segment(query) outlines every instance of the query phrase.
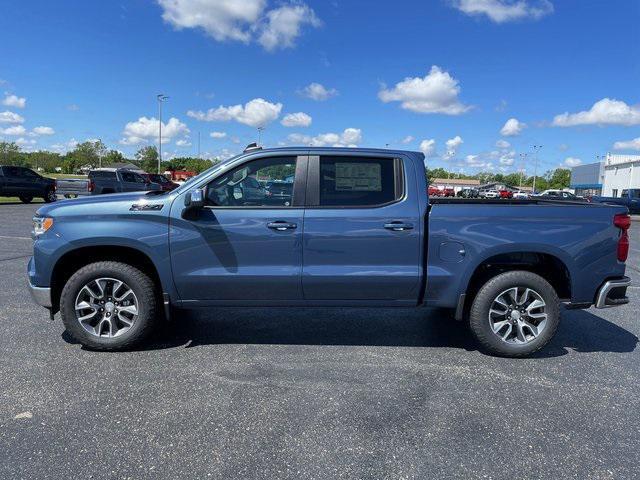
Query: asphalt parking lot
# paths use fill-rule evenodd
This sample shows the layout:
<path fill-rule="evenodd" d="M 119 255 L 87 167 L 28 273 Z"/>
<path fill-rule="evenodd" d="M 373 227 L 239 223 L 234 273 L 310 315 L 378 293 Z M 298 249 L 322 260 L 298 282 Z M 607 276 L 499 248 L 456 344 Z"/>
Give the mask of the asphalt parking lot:
<path fill-rule="evenodd" d="M 145 350 L 125 353 L 98 353 L 83 349 L 66 335 L 59 319 L 51 323 L 45 310 L 32 303 L 26 288 L 25 268 L 31 251 L 30 221 L 36 205 L 0 205 L 0 478 L 222 478 L 306 479 L 329 478 L 494 478 L 632 479 L 640 477 L 640 314 L 640 221 L 634 221 L 628 272 L 636 284 L 630 291 L 631 303 L 618 309 L 563 312 L 563 321 L 552 344 L 533 358 L 516 360 L 489 357 L 477 352 L 465 328 L 439 311 L 374 309 L 222 309 L 181 318 Z"/>

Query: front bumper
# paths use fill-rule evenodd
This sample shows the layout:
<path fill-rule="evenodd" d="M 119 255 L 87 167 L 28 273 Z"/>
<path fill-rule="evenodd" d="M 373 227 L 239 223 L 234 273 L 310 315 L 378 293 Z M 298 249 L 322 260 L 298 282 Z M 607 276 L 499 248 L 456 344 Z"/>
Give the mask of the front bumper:
<path fill-rule="evenodd" d="M 50 308 L 52 307 L 51 294 L 51 288 L 47 287 L 39 287 L 32 285 L 29 281 L 29 288 L 31 296 L 35 303 L 43 307 Z"/>
<path fill-rule="evenodd" d="M 628 277 L 621 277 L 623 278 L 609 280 L 604 283 L 598 290 L 596 294 L 595 305 L 596 308 L 607 308 L 622 305 L 629 303 L 629 299 L 626 295 L 627 288 L 631 283 L 631 279 Z"/>

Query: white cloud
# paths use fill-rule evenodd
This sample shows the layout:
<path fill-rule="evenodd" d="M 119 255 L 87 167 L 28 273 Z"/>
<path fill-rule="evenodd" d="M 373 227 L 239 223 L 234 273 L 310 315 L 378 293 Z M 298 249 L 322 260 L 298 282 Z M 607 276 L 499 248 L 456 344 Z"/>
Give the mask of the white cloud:
<path fill-rule="evenodd" d="M 307 25 L 318 27 L 321 23 L 311 8 L 299 1 L 266 11 L 267 0 L 157 0 L 163 11 L 162 18 L 176 29 L 193 28 L 202 30 L 217 41 L 239 41 L 247 44 L 256 39 L 266 49 L 270 51 L 280 48 L 294 47 L 296 39 L 300 36 L 302 26 Z"/>
<path fill-rule="evenodd" d="M 12 136 L 18 136 L 25 135 L 26 133 L 26 129 L 21 125 L 16 125 L 4 129 L 0 129 L 0 134 L 2 134 Z"/>
<path fill-rule="evenodd" d="M 497 141 L 495 145 L 498 148 L 505 149 L 510 147 L 511 146 L 509 142 L 505 140 L 501 139 Z"/>
<path fill-rule="evenodd" d="M 53 128 L 46 126 L 40 126 L 36 127 L 32 130 L 34 134 L 39 135 L 51 135 L 55 134 L 55 132 Z"/>
<path fill-rule="evenodd" d="M 192 145 L 193 144 L 186 139 L 180 139 L 176 141 L 176 146 L 181 147 L 188 147 Z"/>
<path fill-rule="evenodd" d="M 311 125 L 312 121 L 312 117 L 305 113 L 301 112 L 292 113 L 285 115 L 281 122 L 282 125 L 286 127 L 307 127 Z"/>
<path fill-rule="evenodd" d="M 290 143 L 294 143 L 304 145 L 309 145 L 317 147 L 327 146 L 342 147 L 355 147 L 362 141 L 362 134 L 360 129 L 352 128 L 347 128 L 341 133 L 324 133 L 313 137 L 308 135 L 296 134 L 291 134 L 287 137 Z"/>
<path fill-rule="evenodd" d="M 216 139 L 221 139 L 226 137 L 228 133 L 224 132 L 218 131 L 214 131 L 210 133 L 210 137 Z"/>
<path fill-rule="evenodd" d="M 409 135 L 407 136 L 401 140 L 402 145 L 403 144 L 407 144 L 413 142 L 415 138 L 413 136 Z"/>
<path fill-rule="evenodd" d="M 24 146 L 33 145 L 37 143 L 37 141 L 33 139 L 26 139 L 23 137 L 21 137 L 16 140 L 15 141 L 16 144 L 22 146 Z"/>
<path fill-rule="evenodd" d="M 445 158 L 449 158 L 453 157 L 456 153 L 458 149 L 464 142 L 462 138 L 459 135 L 446 141 L 445 143 L 447 152 L 445 154 Z"/>
<path fill-rule="evenodd" d="M 640 150 L 640 137 L 627 141 L 619 141 L 615 142 L 613 148 L 617 150 Z"/>
<path fill-rule="evenodd" d="M 137 121 L 127 123 L 123 131 L 124 138 L 120 139 L 120 143 L 126 145 L 135 145 L 146 142 L 150 139 L 154 139 L 158 137 L 159 129 L 159 121 L 155 118 L 149 118 L 142 116 Z M 186 134 L 190 132 L 186 125 L 173 116 L 168 122 L 162 122 L 162 131 L 163 143 L 166 143 L 174 137 L 182 134 Z"/>
<path fill-rule="evenodd" d="M 435 139 L 426 139 L 422 141 L 421 142 L 419 148 L 422 153 L 427 157 L 430 157 L 434 155 L 436 150 Z"/>
<path fill-rule="evenodd" d="M 282 108 L 282 103 L 271 103 L 261 98 L 257 98 L 248 102 L 244 105 L 224 106 L 220 106 L 215 109 L 210 109 L 206 112 L 198 111 L 188 111 L 187 115 L 198 120 L 205 121 L 229 121 L 234 120 L 240 123 L 254 127 L 264 126 L 278 118 Z"/>
<path fill-rule="evenodd" d="M 262 27 L 262 31 L 257 41 L 268 51 L 273 51 L 279 48 L 283 49 L 295 46 L 295 41 L 300 35 L 302 26 L 306 24 L 317 27 L 322 24 L 311 8 L 304 4 L 295 4 L 293 5 L 286 5 L 270 11 L 266 13 L 266 19 Z"/>
<path fill-rule="evenodd" d="M 506 136 L 516 136 L 520 134 L 525 127 L 526 129 L 526 124 L 519 121 L 515 118 L 509 118 L 504 125 L 500 131 L 501 135 Z"/>
<path fill-rule="evenodd" d="M 464 158 L 466 163 L 469 167 L 474 168 L 492 170 L 495 166 L 490 162 L 484 161 L 480 155 L 468 155 Z"/>
<path fill-rule="evenodd" d="M 468 15 L 473 16 L 480 16 L 485 15 L 492 21 L 496 23 L 502 23 L 524 19 L 539 19 L 546 15 L 553 13 L 554 9 L 553 4 L 548 0 L 452 0 L 452 3 L 455 8 Z"/>
<path fill-rule="evenodd" d="M 9 107 L 20 108 L 25 108 L 26 104 L 26 98 L 14 95 L 4 94 L 6 95 L 2 103 L 4 105 Z"/>
<path fill-rule="evenodd" d="M 574 167 L 578 166 L 582 164 L 582 162 L 580 159 L 572 157 L 567 157 L 563 162 L 565 166 L 570 167 Z"/>
<path fill-rule="evenodd" d="M 324 101 L 329 99 L 338 95 L 338 91 L 333 88 L 327 88 L 321 84 L 314 82 L 301 89 L 298 93 L 303 96 L 312 99 L 316 101 Z"/>
<path fill-rule="evenodd" d="M 515 151 L 511 150 L 513 151 L 506 152 L 499 156 L 499 163 L 504 166 L 512 166 L 515 162 Z"/>
<path fill-rule="evenodd" d="M 568 127 L 582 125 L 621 125 L 625 126 L 640 125 L 640 105 L 627 105 L 625 102 L 613 99 L 605 98 L 593 104 L 590 110 L 571 114 L 568 112 L 555 116 L 552 123 L 553 126 L 564 127 Z"/>
<path fill-rule="evenodd" d="M 0 112 L 0 123 L 24 123 L 24 118 L 20 115 L 10 111 L 3 111 L 5 112 Z"/>
<path fill-rule="evenodd" d="M 419 113 L 437 113 L 451 115 L 459 115 L 468 111 L 471 107 L 461 103 L 459 99 L 460 87 L 457 80 L 452 77 L 448 72 L 444 72 L 440 67 L 434 65 L 425 77 L 407 77 L 390 89 L 384 88 L 378 93 L 380 100 L 386 103 L 399 100 L 402 108 Z"/>

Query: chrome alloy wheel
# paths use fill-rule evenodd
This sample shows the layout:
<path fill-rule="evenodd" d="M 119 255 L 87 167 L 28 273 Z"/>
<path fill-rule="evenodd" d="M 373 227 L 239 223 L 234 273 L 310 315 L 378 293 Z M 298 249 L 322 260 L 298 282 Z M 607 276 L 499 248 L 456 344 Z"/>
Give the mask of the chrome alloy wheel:
<path fill-rule="evenodd" d="M 523 287 L 513 287 L 499 294 L 492 303 L 488 317 L 491 330 L 504 342 L 512 344 L 526 344 L 536 339 L 542 332 L 546 326 L 547 322 L 546 304 L 540 294 L 531 288 Z"/>
<path fill-rule="evenodd" d="M 89 282 L 81 288 L 76 298 L 75 305 L 76 316 L 78 321 L 86 331 L 95 336 L 102 337 L 115 337 L 124 333 L 131 328 L 137 319 L 139 310 L 137 297 L 133 291 L 126 283 L 114 278 L 99 278 Z"/>

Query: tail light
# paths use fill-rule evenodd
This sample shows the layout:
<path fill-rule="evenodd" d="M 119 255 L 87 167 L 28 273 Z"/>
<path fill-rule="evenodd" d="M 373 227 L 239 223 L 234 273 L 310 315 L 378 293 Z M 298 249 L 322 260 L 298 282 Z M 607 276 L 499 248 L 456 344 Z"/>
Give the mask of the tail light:
<path fill-rule="evenodd" d="M 95 184 L 93 180 L 89 180 L 88 186 L 88 190 L 90 193 L 94 191 L 95 187 Z"/>
<path fill-rule="evenodd" d="M 628 231 L 630 227 L 631 223 L 631 218 L 629 214 L 615 214 L 613 224 L 622 231 L 621 232 L 618 242 L 617 247 L 617 257 L 620 262 L 625 262 L 628 256 L 629 248 L 629 238 Z"/>

